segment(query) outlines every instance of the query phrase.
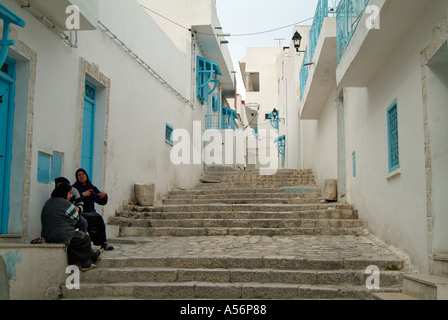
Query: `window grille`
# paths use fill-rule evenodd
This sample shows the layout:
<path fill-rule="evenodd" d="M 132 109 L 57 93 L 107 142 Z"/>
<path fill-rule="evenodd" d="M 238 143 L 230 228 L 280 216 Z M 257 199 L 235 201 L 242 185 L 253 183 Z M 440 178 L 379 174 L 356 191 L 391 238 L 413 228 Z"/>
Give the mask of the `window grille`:
<path fill-rule="evenodd" d="M 173 145 L 173 132 L 174 130 L 172 126 L 167 123 L 166 122 L 165 133 L 165 141 L 169 144 Z"/>
<path fill-rule="evenodd" d="M 388 108 L 387 112 L 388 134 L 388 145 L 389 151 L 388 149 L 389 159 L 389 172 L 396 171 L 399 167 L 400 169 L 399 150 L 398 123 L 398 116 L 397 103 L 396 101 Z"/>

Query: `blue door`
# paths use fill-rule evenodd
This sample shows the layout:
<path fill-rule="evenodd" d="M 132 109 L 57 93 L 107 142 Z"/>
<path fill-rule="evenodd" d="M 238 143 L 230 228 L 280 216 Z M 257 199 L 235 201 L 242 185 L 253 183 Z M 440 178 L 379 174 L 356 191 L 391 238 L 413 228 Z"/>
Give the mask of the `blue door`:
<path fill-rule="evenodd" d="M 6 234 L 8 229 L 9 211 L 9 198 L 10 166 L 11 150 L 13 114 L 14 81 L 15 65 L 12 60 L 8 59 L 6 63 L 2 67 L 0 73 L 0 234 Z"/>
<path fill-rule="evenodd" d="M 81 153 L 81 167 L 86 170 L 88 174 L 90 179 L 92 179 L 93 158 L 94 150 L 94 143 L 95 121 L 95 87 L 86 81 L 85 88 L 83 115 L 82 142 Z"/>

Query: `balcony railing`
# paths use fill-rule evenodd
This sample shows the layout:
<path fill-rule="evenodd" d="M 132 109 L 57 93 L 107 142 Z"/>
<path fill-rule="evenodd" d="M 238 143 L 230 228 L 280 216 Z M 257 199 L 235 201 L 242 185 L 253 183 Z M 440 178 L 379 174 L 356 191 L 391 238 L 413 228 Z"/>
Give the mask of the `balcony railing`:
<path fill-rule="evenodd" d="M 314 54 L 323 24 L 325 18 L 329 17 L 330 14 L 335 14 L 335 8 L 329 8 L 329 0 L 319 0 L 316 10 L 312 26 L 310 30 L 310 60 L 313 60 Z"/>
<path fill-rule="evenodd" d="M 308 47 L 305 51 L 304 57 L 300 73 L 300 100 L 302 100 L 308 77 L 309 73 L 308 59 Z"/>
<path fill-rule="evenodd" d="M 338 63 L 339 63 L 359 23 L 367 5 L 370 0 L 341 0 L 337 8 L 336 25 L 337 23 L 337 41 Z"/>

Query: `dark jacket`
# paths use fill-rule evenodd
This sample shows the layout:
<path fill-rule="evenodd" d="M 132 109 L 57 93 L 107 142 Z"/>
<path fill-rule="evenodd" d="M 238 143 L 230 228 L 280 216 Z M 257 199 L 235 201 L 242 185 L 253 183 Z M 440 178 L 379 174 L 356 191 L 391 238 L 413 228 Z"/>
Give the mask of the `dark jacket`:
<path fill-rule="evenodd" d="M 88 190 L 92 190 L 91 195 L 87 197 L 85 196 L 81 196 L 84 203 L 84 207 L 83 212 L 87 213 L 88 212 L 96 212 L 95 207 L 95 202 L 99 205 L 106 205 L 108 201 L 108 194 L 102 200 L 98 194 L 101 192 L 97 187 L 92 184 L 88 176 L 86 171 L 81 168 L 76 171 L 76 181 L 73 185 L 77 190 L 82 195 L 82 193 Z M 77 176 L 80 171 L 85 172 L 87 179 L 87 183 L 84 185 L 78 181 L 78 177 Z"/>
<path fill-rule="evenodd" d="M 61 243 L 69 245 L 73 237 L 81 238 L 81 239 L 85 237 L 85 233 L 75 228 L 75 225 L 79 219 L 79 215 L 73 204 L 63 198 L 57 197 L 53 197 L 47 200 L 42 210 L 41 218 L 42 228 L 41 236 L 45 239 L 47 243 Z"/>

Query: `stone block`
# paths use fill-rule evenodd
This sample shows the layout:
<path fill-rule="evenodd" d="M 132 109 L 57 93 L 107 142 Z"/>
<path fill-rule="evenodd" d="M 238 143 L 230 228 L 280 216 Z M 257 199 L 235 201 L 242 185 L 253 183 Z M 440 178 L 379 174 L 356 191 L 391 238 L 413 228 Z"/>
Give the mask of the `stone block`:
<path fill-rule="evenodd" d="M 326 179 L 325 182 L 323 193 L 324 200 L 329 201 L 337 201 L 337 180 L 333 179 Z"/>
<path fill-rule="evenodd" d="M 152 206 L 154 205 L 155 197 L 155 185 L 153 184 L 135 184 L 134 187 L 134 193 L 135 199 L 139 205 L 146 206 Z"/>

